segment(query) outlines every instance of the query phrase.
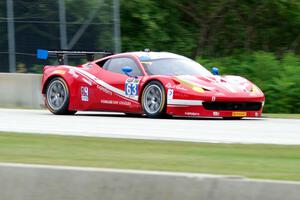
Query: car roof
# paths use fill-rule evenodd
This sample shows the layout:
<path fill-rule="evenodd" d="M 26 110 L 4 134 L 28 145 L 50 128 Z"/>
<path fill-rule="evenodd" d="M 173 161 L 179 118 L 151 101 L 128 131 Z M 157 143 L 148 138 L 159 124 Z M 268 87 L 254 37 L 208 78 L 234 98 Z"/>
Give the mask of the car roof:
<path fill-rule="evenodd" d="M 150 52 L 142 51 L 137 51 L 135 52 L 126 52 L 112 55 L 112 56 L 102 58 L 95 61 L 96 62 L 103 60 L 103 59 L 119 57 L 120 56 L 125 56 L 132 55 L 137 57 L 141 62 L 146 61 L 158 59 L 171 58 L 186 59 L 190 59 L 188 58 L 174 53 L 166 52 L 158 52 L 148 51 Z"/>

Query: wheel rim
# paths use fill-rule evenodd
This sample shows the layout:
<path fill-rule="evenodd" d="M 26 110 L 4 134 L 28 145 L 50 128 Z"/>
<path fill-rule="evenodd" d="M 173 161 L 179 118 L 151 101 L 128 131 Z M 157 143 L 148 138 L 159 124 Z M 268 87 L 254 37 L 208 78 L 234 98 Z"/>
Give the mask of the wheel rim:
<path fill-rule="evenodd" d="M 151 114 L 157 113 L 161 108 L 162 102 L 162 92 L 160 87 L 156 85 L 150 85 L 150 86 L 146 88 L 144 98 L 144 107 L 147 112 Z"/>
<path fill-rule="evenodd" d="M 52 109 L 57 110 L 61 108 L 62 108 L 65 103 L 66 99 L 66 94 L 67 96 L 65 85 L 59 80 L 54 80 L 50 85 L 47 91 L 47 100 L 48 104 Z"/>

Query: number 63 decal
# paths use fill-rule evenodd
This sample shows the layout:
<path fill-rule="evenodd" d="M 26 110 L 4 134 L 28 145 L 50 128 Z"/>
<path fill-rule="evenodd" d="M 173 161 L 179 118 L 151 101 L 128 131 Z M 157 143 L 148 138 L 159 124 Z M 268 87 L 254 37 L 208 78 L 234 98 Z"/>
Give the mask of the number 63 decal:
<path fill-rule="evenodd" d="M 138 88 L 139 80 L 137 79 L 127 79 L 125 83 L 125 95 L 133 96 L 137 96 L 138 94 Z"/>

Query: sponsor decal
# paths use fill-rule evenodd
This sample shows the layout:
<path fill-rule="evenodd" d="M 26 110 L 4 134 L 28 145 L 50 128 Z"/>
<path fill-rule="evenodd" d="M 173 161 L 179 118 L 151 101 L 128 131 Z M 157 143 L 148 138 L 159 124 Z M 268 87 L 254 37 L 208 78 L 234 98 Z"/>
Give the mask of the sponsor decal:
<path fill-rule="evenodd" d="M 139 79 L 131 78 L 130 78 L 126 80 L 125 85 L 125 95 L 130 96 L 138 96 L 138 91 Z"/>
<path fill-rule="evenodd" d="M 185 112 L 185 115 L 192 116 L 200 116 L 200 113 L 194 112 Z"/>
<path fill-rule="evenodd" d="M 125 101 L 119 101 L 118 104 L 121 105 L 127 105 L 127 106 L 131 105 L 131 102 Z"/>
<path fill-rule="evenodd" d="M 170 83 L 168 83 L 164 86 L 169 89 L 174 89 L 186 91 L 187 89 L 180 85 L 173 85 Z"/>
<path fill-rule="evenodd" d="M 247 112 L 232 112 L 232 116 L 235 117 L 243 117 L 247 116 Z"/>
<path fill-rule="evenodd" d="M 101 103 L 106 104 L 116 104 L 118 103 L 114 103 L 118 101 L 108 100 L 101 100 Z"/>
<path fill-rule="evenodd" d="M 88 87 L 81 86 L 81 100 L 84 101 L 89 101 L 89 91 Z"/>
<path fill-rule="evenodd" d="M 123 101 L 109 100 L 101 100 L 101 103 L 104 104 L 119 105 L 123 105 L 130 106 L 131 104 L 131 102 L 127 101 Z"/>
<path fill-rule="evenodd" d="M 172 89 L 168 89 L 167 94 L 167 99 L 173 99 L 174 90 Z"/>
<path fill-rule="evenodd" d="M 112 95 L 112 92 L 104 87 L 100 85 L 97 85 L 97 88 L 103 92 L 109 95 Z"/>
<path fill-rule="evenodd" d="M 213 116 L 219 116 L 221 114 L 218 112 L 213 112 Z"/>

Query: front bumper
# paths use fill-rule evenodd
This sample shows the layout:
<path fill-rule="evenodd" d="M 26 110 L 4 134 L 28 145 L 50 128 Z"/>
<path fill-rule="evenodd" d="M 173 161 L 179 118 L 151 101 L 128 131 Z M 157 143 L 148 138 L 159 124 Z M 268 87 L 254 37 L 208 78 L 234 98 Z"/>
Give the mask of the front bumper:
<path fill-rule="evenodd" d="M 202 105 L 173 105 L 171 104 L 167 105 L 167 112 L 169 115 L 180 116 L 201 117 L 261 117 L 262 112 L 263 108 L 263 102 L 259 102 L 261 103 L 261 107 L 257 110 L 248 110 L 236 108 L 231 110 L 224 110 L 217 108 L 219 109 L 212 110 L 211 108 L 207 109 Z"/>

